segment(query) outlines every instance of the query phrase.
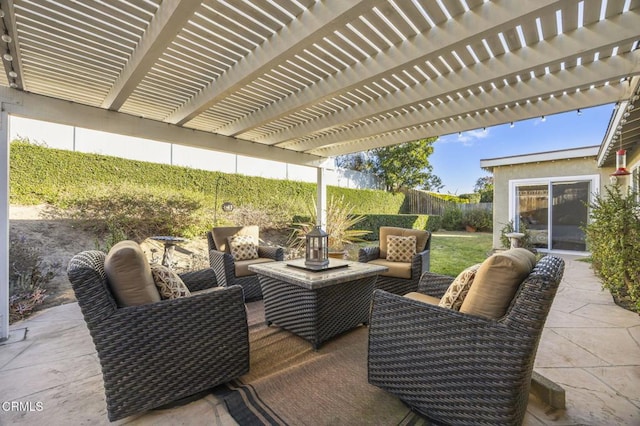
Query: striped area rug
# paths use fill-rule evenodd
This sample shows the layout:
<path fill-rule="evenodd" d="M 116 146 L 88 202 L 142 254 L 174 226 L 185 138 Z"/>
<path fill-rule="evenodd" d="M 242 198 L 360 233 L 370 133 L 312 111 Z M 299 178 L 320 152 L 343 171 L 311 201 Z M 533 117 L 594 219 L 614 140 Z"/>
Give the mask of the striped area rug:
<path fill-rule="evenodd" d="M 423 425 L 430 424 L 414 413 L 397 398 L 367 382 L 367 356 L 368 328 L 361 326 L 325 343 L 318 351 L 314 351 L 310 343 L 276 326 L 265 327 L 263 315 L 260 322 L 261 306 L 250 303 L 249 310 L 251 365 L 249 373 L 216 392 L 216 396 L 224 400 L 230 414 L 239 425 Z"/>

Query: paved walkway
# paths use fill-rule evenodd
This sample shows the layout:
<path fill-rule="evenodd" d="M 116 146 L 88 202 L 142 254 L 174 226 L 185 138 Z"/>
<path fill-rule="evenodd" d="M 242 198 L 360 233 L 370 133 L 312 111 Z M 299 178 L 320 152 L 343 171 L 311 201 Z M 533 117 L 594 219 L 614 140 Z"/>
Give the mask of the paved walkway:
<path fill-rule="evenodd" d="M 564 279 L 553 305 L 538 351 L 534 370 L 565 388 L 567 410 L 553 410 L 531 397 L 524 425 L 640 425 L 640 316 L 616 306 L 608 292 L 602 291 L 588 264 L 566 257 L 567 262 Z M 11 327 L 11 339 L 0 346 L 0 425 L 108 425 L 99 362 L 77 303 L 72 303 L 43 311 Z M 222 403 L 211 395 L 190 404 L 168 410 L 159 410 L 126 419 L 115 424 L 157 425 L 200 424 L 235 425 Z M 260 321 L 260 307 L 250 307 L 250 321 Z M 12 407 L 11 402 L 22 403 L 21 407 Z"/>

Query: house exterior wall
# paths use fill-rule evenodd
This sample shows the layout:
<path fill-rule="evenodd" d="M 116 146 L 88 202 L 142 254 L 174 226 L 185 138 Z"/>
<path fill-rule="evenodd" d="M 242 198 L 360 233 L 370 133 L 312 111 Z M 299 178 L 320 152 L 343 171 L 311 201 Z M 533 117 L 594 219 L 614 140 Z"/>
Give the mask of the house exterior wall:
<path fill-rule="evenodd" d="M 604 185 L 609 185 L 609 174 L 613 172 L 615 168 L 597 168 L 595 158 L 570 158 L 570 159 L 500 166 L 493 167 L 494 185 L 493 230 L 493 249 L 502 248 L 500 240 L 501 230 L 509 221 L 509 182 L 513 180 L 543 178 L 551 178 L 573 176 L 585 176 L 600 175 L 600 188 L 596 188 L 600 192 Z"/>

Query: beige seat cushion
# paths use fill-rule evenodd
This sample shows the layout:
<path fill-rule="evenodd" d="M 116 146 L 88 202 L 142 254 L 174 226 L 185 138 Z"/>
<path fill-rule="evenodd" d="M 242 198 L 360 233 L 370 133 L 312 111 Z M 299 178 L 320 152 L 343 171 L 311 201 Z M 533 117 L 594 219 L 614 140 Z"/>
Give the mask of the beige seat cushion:
<path fill-rule="evenodd" d="M 475 264 L 462 271 L 454 280 L 448 288 L 440 300 L 439 306 L 456 310 L 459 310 L 470 289 L 479 268 L 482 264 Z"/>
<path fill-rule="evenodd" d="M 405 295 L 404 296 L 404 297 L 418 301 L 434 305 L 438 305 L 440 301 L 441 300 L 436 297 L 435 297 L 417 292 L 411 292 Z"/>
<path fill-rule="evenodd" d="M 155 285 L 147 258 L 138 243 L 127 240 L 116 243 L 111 249 L 105 259 L 105 270 L 111 290 L 119 306 L 134 306 L 161 301 L 160 295 Z"/>
<path fill-rule="evenodd" d="M 379 235 L 380 253 L 380 258 L 387 259 L 387 235 L 393 235 L 405 237 L 408 236 L 416 236 L 416 252 L 422 252 L 425 248 L 430 234 L 428 231 L 393 227 L 380 227 Z"/>
<path fill-rule="evenodd" d="M 152 264 L 150 267 L 153 279 L 155 284 L 162 299 L 173 299 L 190 296 L 191 294 L 188 288 L 176 272 L 166 266 L 158 264 Z"/>
<path fill-rule="evenodd" d="M 388 268 L 388 270 L 378 275 L 398 278 L 402 278 L 411 279 L 411 263 L 403 262 L 395 262 L 384 259 L 378 259 L 374 259 L 368 263 L 373 264 L 384 266 Z"/>
<path fill-rule="evenodd" d="M 272 262 L 275 260 L 268 258 L 258 258 L 256 259 L 235 261 L 235 273 L 236 277 L 242 277 L 251 275 L 255 275 L 255 272 L 249 270 L 249 265 L 263 263 Z"/>
<path fill-rule="evenodd" d="M 231 252 L 228 243 L 228 238 L 238 235 L 246 235 L 254 237 L 255 241 L 259 242 L 259 226 L 245 226 L 243 227 L 214 227 L 211 231 L 214 242 L 216 246 L 217 250 L 231 254 Z"/>
<path fill-rule="evenodd" d="M 518 248 L 495 254 L 485 260 L 479 268 L 467 295 L 460 308 L 460 312 L 467 313 L 493 319 L 497 319 L 504 316 L 519 286 L 532 270 L 535 263 L 535 255 L 526 249 Z"/>
<path fill-rule="evenodd" d="M 401 262 L 410 263 L 416 253 L 416 236 L 407 236 L 405 237 L 393 235 L 387 235 L 387 255 L 386 260 L 394 262 Z"/>

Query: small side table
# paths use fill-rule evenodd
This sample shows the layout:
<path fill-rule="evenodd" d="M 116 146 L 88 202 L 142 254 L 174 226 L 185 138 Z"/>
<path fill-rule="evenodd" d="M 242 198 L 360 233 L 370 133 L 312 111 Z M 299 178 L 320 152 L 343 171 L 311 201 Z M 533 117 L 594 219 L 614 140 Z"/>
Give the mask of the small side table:
<path fill-rule="evenodd" d="M 161 264 L 169 268 L 173 262 L 173 256 L 175 249 L 177 243 L 188 241 L 186 238 L 170 236 L 154 236 L 150 238 L 164 243 L 164 251 L 162 260 Z"/>

